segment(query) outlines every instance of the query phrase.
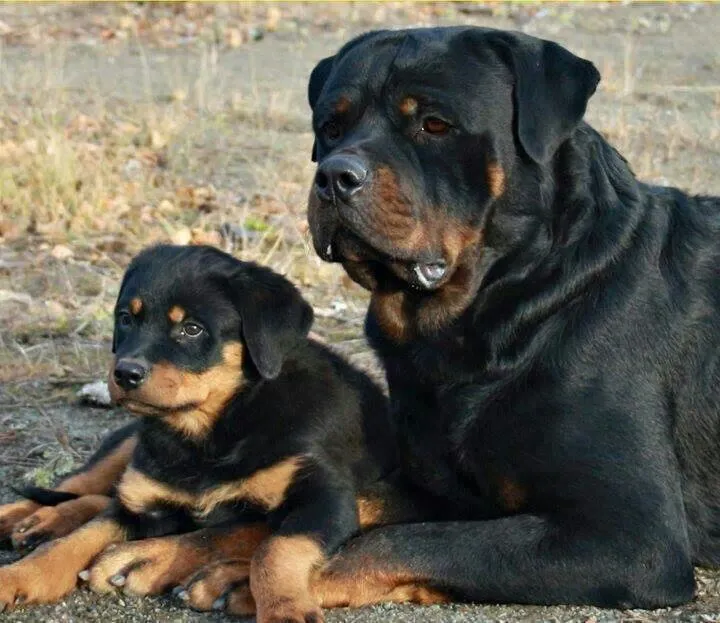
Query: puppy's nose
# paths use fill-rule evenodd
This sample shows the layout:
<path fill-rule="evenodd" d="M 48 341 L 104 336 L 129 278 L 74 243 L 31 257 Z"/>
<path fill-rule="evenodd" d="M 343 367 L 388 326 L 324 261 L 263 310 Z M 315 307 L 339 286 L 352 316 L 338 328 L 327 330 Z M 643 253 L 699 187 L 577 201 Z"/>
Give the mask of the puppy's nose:
<path fill-rule="evenodd" d="M 364 188 L 369 177 L 367 165 L 358 156 L 347 154 L 337 154 L 326 159 L 318 167 L 315 180 L 315 190 L 320 198 L 329 201 L 347 201 Z"/>
<path fill-rule="evenodd" d="M 118 386 L 126 390 L 136 389 L 141 386 L 147 377 L 148 369 L 147 365 L 138 360 L 132 359 L 120 359 L 116 364 L 113 373 L 113 377 Z"/>

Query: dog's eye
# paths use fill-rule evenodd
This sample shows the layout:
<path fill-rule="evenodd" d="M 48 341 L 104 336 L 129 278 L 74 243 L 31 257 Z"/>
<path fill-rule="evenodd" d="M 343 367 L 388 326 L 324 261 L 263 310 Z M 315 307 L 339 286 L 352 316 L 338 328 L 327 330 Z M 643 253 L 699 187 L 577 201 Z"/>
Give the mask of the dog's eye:
<path fill-rule="evenodd" d="M 330 141 L 334 141 L 339 139 L 342 133 L 339 124 L 333 121 L 331 121 L 323 125 L 321 131 L 326 139 Z"/>
<path fill-rule="evenodd" d="M 188 337 L 196 337 L 203 333 L 204 329 L 202 326 L 197 323 L 193 322 L 185 322 L 182 327 L 182 334 Z"/>
<path fill-rule="evenodd" d="M 125 328 L 129 327 L 132 323 L 132 318 L 131 314 L 126 311 L 122 311 L 118 313 L 117 322 L 119 327 Z"/>
<path fill-rule="evenodd" d="M 427 117 L 423 122 L 422 130 L 429 134 L 440 135 L 445 134 L 449 131 L 450 127 L 448 123 L 436 117 Z"/>

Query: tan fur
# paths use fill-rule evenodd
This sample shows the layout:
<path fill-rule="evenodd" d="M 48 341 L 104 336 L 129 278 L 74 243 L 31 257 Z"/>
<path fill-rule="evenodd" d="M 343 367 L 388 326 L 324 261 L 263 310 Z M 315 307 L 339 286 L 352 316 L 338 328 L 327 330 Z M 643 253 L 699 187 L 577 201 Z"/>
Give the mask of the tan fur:
<path fill-rule="evenodd" d="M 359 497 L 357 501 L 359 521 L 361 528 L 365 528 L 376 525 L 382 525 L 386 510 L 382 499 L 365 497 Z"/>
<path fill-rule="evenodd" d="M 367 560 L 367 568 L 355 568 L 341 572 L 336 572 L 330 567 L 317 573 L 311 583 L 313 594 L 323 607 L 355 607 L 384 602 L 404 603 L 409 602 L 427 605 L 451 602 L 449 596 L 429 586 L 422 579 L 411 573 L 402 571 L 392 572 L 382 572 L 372 569 L 372 561 Z"/>
<path fill-rule="evenodd" d="M 141 299 L 137 297 L 130 300 L 129 309 L 132 315 L 136 316 L 140 314 L 143 308 L 143 303 Z"/>
<path fill-rule="evenodd" d="M 250 575 L 250 562 L 242 559 L 228 559 L 213 562 L 202 568 L 186 583 L 187 599 L 186 604 L 196 610 L 206 611 L 211 610 L 215 601 L 225 593 L 231 584 L 242 585 L 233 590 L 227 599 L 226 613 L 244 616 L 251 616 L 255 614 L 256 606 L 249 587 L 246 583 Z"/>
<path fill-rule="evenodd" d="M 0 506 L 0 538 L 5 538 L 9 537 L 17 523 L 32 515 L 41 506 L 28 500 L 22 500 L 20 501 Z"/>
<path fill-rule="evenodd" d="M 104 495 L 110 493 L 113 486 L 117 482 L 129 463 L 138 440 L 133 436 L 121 442 L 117 447 L 86 470 L 62 481 L 55 489 L 59 491 L 74 493 L 84 496 L 91 495 Z"/>
<path fill-rule="evenodd" d="M 307 614 L 314 613 L 320 615 L 319 606 L 310 592 L 309 586 L 311 574 L 324 560 L 324 554 L 319 544 L 310 537 L 304 535 L 272 537 L 259 547 L 251 563 L 250 586 L 257 608 L 257 622 L 292 620 L 304 621 Z"/>
<path fill-rule="evenodd" d="M 183 321 L 186 315 L 186 311 L 181 307 L 176 305 L 171 307 L 168 313 L 168 318 L 171 322 L 175 324 L 179 323 Z"/>
<path fill-rule="evenodd" d="M 284 500 L 286 492 L 302 462 L 302 458 L 296 455 L 267 468 L 259 470 L 246 479 L 220 485 L 196 495 L 179 490 L 157 481 L 131 468 L 124 474 L 118 489 L 118 495 L 124 505 L 131 511 L 140 513 L 157 503 L 165 502 L 194 509 L 203 515 L 207 515 L 220 504 L 247 500 L 268 510 L 276 509 Z"/>
<path fill-rule="evenodd" d="M 403 309 L 406 299 L 406 294 L 402 291 L 375 291 L 372 295 L 370 305 L 370 309 L 376 317 L 384 335 L 397 343 L 403 343 L 411 334 L 411 329 L 407 315 Z"/>
<path fill-rule="evenodd" d="M 418 103 L 416 99 L 411 97 L 406 97 L 401 101 L 400 106 L 400 111 L 402 115 L 406 116 L 410 116 L 414 115 L 417 111 L 418 107 Z"/>
<path fill-rule="evenodd" d="M 486 172 L 486 182 L 491 196 L 495 199 L 499 198 L 504 193 L 506 181 L 505 173 L 501 165 L 497 161 L 492 161 L 487 165 Z"/>
<path fill-rule="evenodd" d="M 347 112 L 350 108 L 351 104 L 350 100 L 345 96 L 340 96 L 337 101 L 334 108 L 337 114 L 343 114 Z"/>
<path fill-rule="evenodd" d="M 68 534 L 80 527 L 96 516 L 109 505 L 110 498 L 104 495 L 87 495 L 79 498 L 61 503 L 56 506 L 43 506 L 39 508 L 30 516 L 15 524 L 12 536 L 13 546 L 17 549 L 23 549 L 28 541 L 32 541 L 36 537 L 41 536 L 46 539 L 57 538 Z"/>
<path fill-rule="evenodd" d="M 108 519 L 96 519 L 68 535 L 52 542 L 13 564 L 0 568 L 0 602 L 12 605 L 17 598 L 26 603 L 48 603 L 56 601 L 68 594 L 75 588 L 78 573 L 87 567 L 91 560 L 108 545 L 125 539 L 125 533 L 117 523 Z"/>
<path fill-rule="evenodd" d="M 186 534 L 147 539 L 123 544 L 107 549 L 97 560 L 90 571 L 89 586 L 97 592 L 110 592 L 115 588 L 108 580 L 119 574 L 126 576 L 123 591 L 136 595 L 159 594 L 185 581 L 192 573 L 219 558 L 232 558 L 245 561 L 248 568 L 250 560 L 260 542 L 269 536 L 269 530 L 265 524 L 251 524 L 227 529 L 205 529 Z"/>
<path fill-rule="evenodd" d="M 403 191 L 395 174 L 391 169 L 385 166 L 380 166 L 375 173 L 371 196 L 373 200 L 371 211 L 373 226 L 378 229 L 380 234 L 388 240 L 394 248 L 409 250 L 424 246 L 427 242 L 427 232 L 413 210 L 412 202 Z"/>
<path fill-rule="evenodd" d="M 242 372 L 243 348 L 241 342 L 232 342 L 224 346 L 222 363 L 204 372 L 196 373 L 182 370 L 166 362 L 160 362 L 153 365 L 149 377 L 137 390 L 125 391 L 115 383 L 112 373 L 109 377 L 108 384 L 112 398 L 129 409 L 142 415 L 152 415 L 164 418 L 168 424 L 190 437 L 202 437 L 211 429 L 228 401 L 242 388 L 244 381 Z"/>
<path fill-rule="evenodd" d="M 517 512 L 524 506 L 527 496 L 526 490 L 517 482 L 507 477 L 500 478 L 499 490 L 500 498 L 505 509 L 510 512 Z"/>

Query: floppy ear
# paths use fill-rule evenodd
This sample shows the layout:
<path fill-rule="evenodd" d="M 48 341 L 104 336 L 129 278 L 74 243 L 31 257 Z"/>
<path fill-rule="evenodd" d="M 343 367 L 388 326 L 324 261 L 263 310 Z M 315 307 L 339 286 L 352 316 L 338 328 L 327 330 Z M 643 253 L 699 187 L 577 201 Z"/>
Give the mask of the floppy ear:
<path fill-rule="evenodd" d="M 576 56 L 558 44 L 518 33 L 494 33 L 488 37 L 509 64 L 515 76 L 515 102 L 518 138 L 525 152 L 537 163 L 547 163 L 562 142 L 567 139 L 580 122 L 585 112 L 588 100 L 595 91 L 601 75 L 591 62 Z"/>
<path fill-rule="evenodd" d="M 313 110 L 324 85 L 332 69 L 335 58 L 335 56 L 331 56 L 323 59 L 318 63 L 312 71 L 309 79 L 308 90 L 308 103 Z M 317 155 L 316 142 L 313 143 L 311 158 L 313 162 L 317 162 Z"/>
<path fill-rule="evenodd" d="M 311 307 L 288 280 L 268 269 L 252 264 L 246 264 L 241 273 L 240 286 L 234 293 L 235 301 L 241 317 L 244 342 L 254 365 L 263 378 L 274 379 L 279 375 L 287 355 L 293 348 L 306 339 L 313 321 L 313 312 Z"/>

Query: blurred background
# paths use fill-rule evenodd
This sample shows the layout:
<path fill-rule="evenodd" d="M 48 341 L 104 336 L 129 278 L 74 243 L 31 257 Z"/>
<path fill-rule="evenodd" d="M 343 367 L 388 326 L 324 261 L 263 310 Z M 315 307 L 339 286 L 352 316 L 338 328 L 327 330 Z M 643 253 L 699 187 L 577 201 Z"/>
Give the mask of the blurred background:
<path fill-rule="evenodd" d="M 589 106 L 588 119 L 627 157 L 639 178 L 693 192 L 720 194 L 720 5 L 696 3 L 284 3 L 266 2 L 235 4 L 130 3 L 0 4 L 0 481 L 46 484 L 79 464 L 102 434 L 124 422 L 123 413 L 80 406 L 75 393 L 85 384 L 103 377 L 109 361 L 112 309 L 122 273 L 132 255 L 152 242 L 206 243 L 269 265 L 294 279 L 317 310 L 316 332 L 366 369 L 377 370 L 361 336 L 366 294 L 336 267 L 318 261 L 308 241 L 305 201 L 312 176 L 310 114 L 305 98 L 306 80 L 314 64 L 356 33 L 375 28 L 467 24 L 513 29 L 558 41 L 597 65 L 603 79 Z M 701 580 L 714 592 L 718 581 L 709 575 Z M 61 615 L 48 609 L 45 620 Z M 444 610 L 438 620 L 452 620 Z M 11 494 L 2 487 L 0 500 Z"/>

